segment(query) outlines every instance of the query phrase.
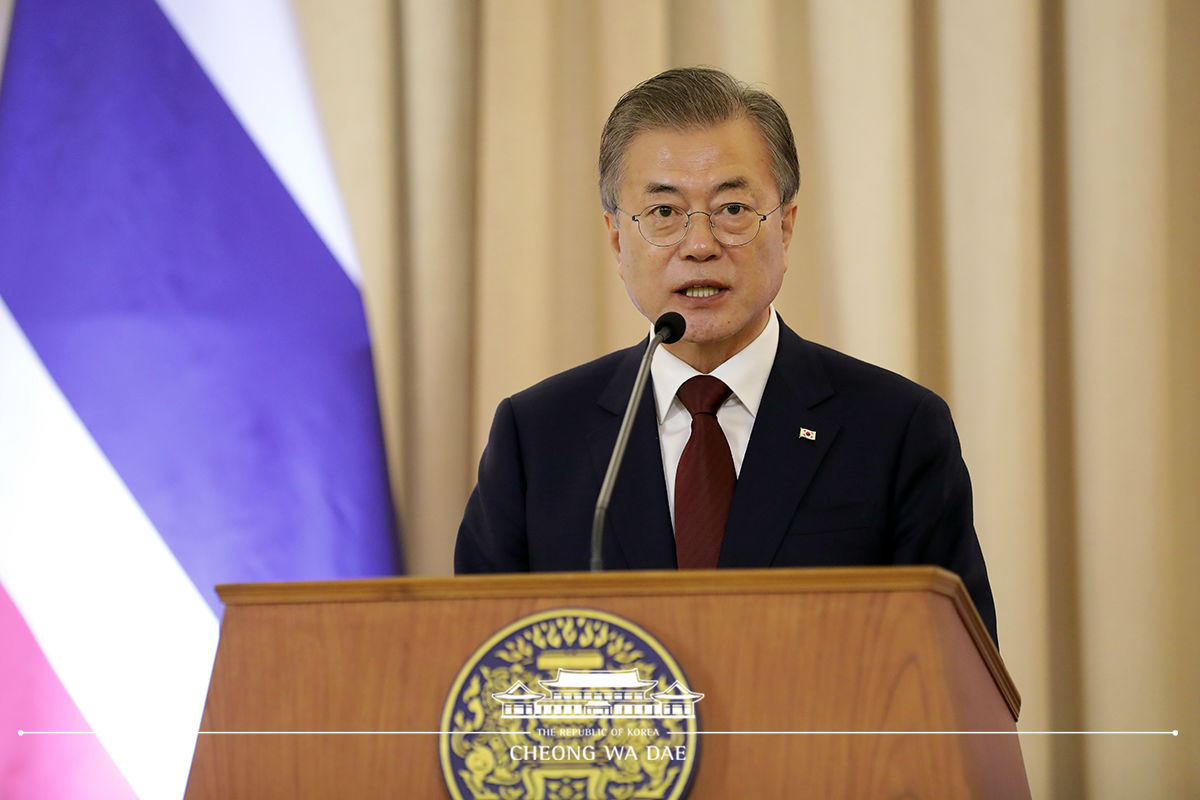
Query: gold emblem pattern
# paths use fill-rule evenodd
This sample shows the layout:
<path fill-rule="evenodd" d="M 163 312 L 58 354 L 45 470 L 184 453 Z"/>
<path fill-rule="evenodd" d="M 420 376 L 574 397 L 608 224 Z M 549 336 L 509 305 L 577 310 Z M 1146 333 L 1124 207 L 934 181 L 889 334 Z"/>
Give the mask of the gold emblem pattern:
<path fill-rule="evenodd" d="M 625 675 L 645 697 L 661 696 L 658 708 L 669 702 L 675 711 L 680 690 L 685 698 L 702 698 L 687 692 L 685 676 L 669 653 L 649 634 L 628 620 L 594 609 L 568 608 L 540 612 L 512 623 L 485 643 L 459 672 L 444 707 L 439 746 L 444 779 L 454 800 L 678 800 L 686 795 L 696 763 L 699 729 L 695 716 L 604 713 L 619 707 L 611 703 L 613 690 L 588 688 L 557 690 L 562 675 L 593 676 L 592 684 L 604 684 L 606 675 Z M 505 701 L 495 698 L 525 695 L 546 697 L 535 716 L 505 714 Z M 624 705 L 625 710 L 649 710 L 649 705 Z M 630 689 L 617 689 L 617 698 Z"/>

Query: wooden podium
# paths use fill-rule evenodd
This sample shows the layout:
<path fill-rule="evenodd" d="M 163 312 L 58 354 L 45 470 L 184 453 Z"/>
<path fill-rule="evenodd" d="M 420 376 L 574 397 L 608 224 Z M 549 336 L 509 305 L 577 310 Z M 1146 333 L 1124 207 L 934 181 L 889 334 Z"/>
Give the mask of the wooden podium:
<path fill-rule="evenodd" d="M 437 733 L 447 693 L 463 665 L 496 631 L 532 612 L 567 606 L 596 608 L 627 618 L 655 636 L 675 656 L 693 690 L 703 693 L 699 758 L 690 800 L 811 797 L 1008 798 L 1030 797 L 1015 725 L 1020 697 L 957 576 L 935 567 L 682 571 L 624 572 L 376 580 L 218 587 L 226 607 L 213 674 L 187 788 L 187 800 L 239 798 L 447 798 L 439 763 Z"/>

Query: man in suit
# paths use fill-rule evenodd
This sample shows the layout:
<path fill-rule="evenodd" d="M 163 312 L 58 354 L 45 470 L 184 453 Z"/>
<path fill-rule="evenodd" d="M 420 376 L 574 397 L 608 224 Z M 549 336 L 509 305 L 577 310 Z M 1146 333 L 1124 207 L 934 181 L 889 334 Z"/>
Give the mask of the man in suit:
<path fill-rule="evenodd" d="M 802 339 L 783 324 L 771 307 L 786 272 L 786 255 L 796 218 L 799 169 L 792 131 L 777 101 L 715 70 L 694 68 L 667 71 L 633 88 L 617 103 L 601 135 L 600 188 L 609 241 L 631 299 L 649 321 L 674 310 L 687 320 L 684 338 L 657 351 L 609 508 L 602 555 L 607 569 L 934 564 L 959 574 L 994 640 L 996 636 L 994 604 L 972 518 L 970 482 L 948 408 L 940 397 L 903 377 Z M 587 569 L 593 509 L 645 342 L 550 378 L 501 402 L 457 538 L 455 565 L 457 573 Z"/>

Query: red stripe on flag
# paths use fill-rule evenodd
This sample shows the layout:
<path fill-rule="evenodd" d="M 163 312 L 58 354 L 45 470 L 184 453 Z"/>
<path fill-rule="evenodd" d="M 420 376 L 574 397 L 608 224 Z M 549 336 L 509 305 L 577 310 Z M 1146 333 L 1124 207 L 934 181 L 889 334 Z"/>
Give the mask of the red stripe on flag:
<path fill-rule="evenodd" d="M 136 800 L 136 796 L 98 739 L 91 735 L 18 735 L 18 730 L 45 731 L 89 731 L 89 727 L 49 663 L 21 615 L 4 588 L 0 584 L 0 743 L 0 797 L 27 800 L 61 800 L 65 798 L 106 798 Z"/>

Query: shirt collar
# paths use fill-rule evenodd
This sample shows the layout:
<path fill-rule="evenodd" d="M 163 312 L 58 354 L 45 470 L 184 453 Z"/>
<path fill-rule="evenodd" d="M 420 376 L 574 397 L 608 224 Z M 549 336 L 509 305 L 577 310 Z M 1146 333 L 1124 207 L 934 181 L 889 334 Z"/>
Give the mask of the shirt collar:
<path fill-rule="evenodd" d="M 779 338 L 779 323 L 772 304 L 768 321 L 763 331 L 747 346 L 709 373 L 729 386 L 735 398 L 755 417 L 776 355 Z M 702 374 L 660 346 L 653 357 L 651 369 L 659 425 L 663 423 L 679 388 L 686 380 Z"/>

